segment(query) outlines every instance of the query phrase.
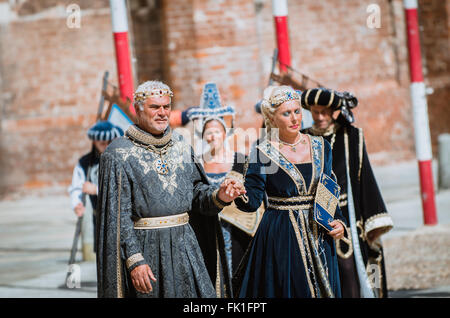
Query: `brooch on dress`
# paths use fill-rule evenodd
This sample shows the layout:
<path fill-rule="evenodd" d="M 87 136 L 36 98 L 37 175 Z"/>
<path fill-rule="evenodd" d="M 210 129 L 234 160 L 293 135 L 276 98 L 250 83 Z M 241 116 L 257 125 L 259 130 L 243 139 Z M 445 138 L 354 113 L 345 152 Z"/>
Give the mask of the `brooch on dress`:
<path fill-rule="evenodd" d="M 155 170 L 160 174 L 165 175 L 167 175 L 169 172 L 169 167 L 168 163 L 165 159 L 161 157 L 162 158 L 158 158 L 154 163 Z"/>

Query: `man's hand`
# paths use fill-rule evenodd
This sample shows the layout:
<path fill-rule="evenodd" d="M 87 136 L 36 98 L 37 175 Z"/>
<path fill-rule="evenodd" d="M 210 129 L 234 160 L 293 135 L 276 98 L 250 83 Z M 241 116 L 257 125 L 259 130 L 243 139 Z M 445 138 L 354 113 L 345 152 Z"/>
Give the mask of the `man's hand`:
<path fill-rule="evenodd" d="M 156 280 L 150 268 L 147 264 L 143 264 L 136 267 L 131 271 L 131 276 L 132 282 L 136 290 L 142 293 L 150 293 L 152 290 L 152 286 L 150 280 L 150 279 L 155 282 Z"/>
<path fill-rule="evenodd" d="M 335 220 L 329 223 L 329 224 L 332 228 L 333 226 L 333 230 L 328 233 L 331 236 L 335 239 L 341 239 L 344 235 L 344 229 L 343 225 L 339 222 Z"/>
<path fill-rule="evenodd" d="M 84 183 L 82 187 L 82 192 L 91 195 L 96 195 L 97 193 L 97 187 L 96 185 L 88 181 Z"/>
<path fill-rule="evenodd" d="M 77 204 L 74 209 L 76 215 L 79 217 L 83 216 L 85 209 L 85 208 L 81 202 Z"/>
<path fill-rule="evenodd" d="M 243 184 L 236 180 L 232 179 L 226 179 L 221 185 L 217 194 L 218 198 L 224 202 L 231 202 L 236 198 L 241 195 L 246 193 L 245 186 L 244 188 Z"/>

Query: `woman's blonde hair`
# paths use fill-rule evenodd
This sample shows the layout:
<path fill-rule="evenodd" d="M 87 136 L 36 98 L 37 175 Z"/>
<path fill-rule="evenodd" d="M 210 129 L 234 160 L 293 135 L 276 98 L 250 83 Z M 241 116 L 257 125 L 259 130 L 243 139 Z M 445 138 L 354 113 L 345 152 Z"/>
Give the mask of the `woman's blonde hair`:
<path fill-rule="evenodd" d="M 263 95 L 263 99 L 261 103 L 261 111 L 263 115 L 267 131 L 270 131 L 271 128 L 275 128 L 272 123 L 271 119 L 272 119 L 275 112 L 278 107 L 285 102 L 291 100 L 297 100 L 301 108 L 300 98 L 300 94 L 290 86 L 284 85 L 282 86 L 268 86 L 264 91 Z"/>

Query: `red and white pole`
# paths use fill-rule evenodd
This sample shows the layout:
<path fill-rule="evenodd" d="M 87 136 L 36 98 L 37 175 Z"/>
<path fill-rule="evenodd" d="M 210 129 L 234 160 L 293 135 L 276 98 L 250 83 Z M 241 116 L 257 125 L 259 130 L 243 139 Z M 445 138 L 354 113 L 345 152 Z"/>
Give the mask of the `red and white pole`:
<path fill-rule="evenodd" d="M 128 32 L 127 9 L 125 0 L 110 0 L 111 14 L 116 56 L 118 75 L 120 96 L 125 102 L 128 96 L 129 100 L 133 100 L 133 79 L 128 36 Z M 130 110 L 134 115 L 135 113 L 134 107 L 130 103 Z"/>
<path fill-rule="evenodd" d="M 411 83 L 410 88 L 413 110 L 415 137 L 416 155 L 418 159 L 424 224 L 429 225 L 433 225 L 437 224 L 437 218 L 433 178 L 432 163 L 432 154 L 430 133 L 426 95 L 426 90 L 423 77 L 421 55 L 417 7 L 418 8 L 417 0 L 404 0 L 404 4 L 407 28 L 408 47 L 409 55 L 409 63 Z"/>
<path fill-rule="evenodd" d="M 280 71 L 284 72 L 288 71 L 286 66 L 291 66 L 291 62 L 289 42 L 288 24 L 287 21 L 288 11 L 287 0 L 272 0 L 272 8 L 275 24 L 277 42 L 279 62 L 280 62 Z"/>

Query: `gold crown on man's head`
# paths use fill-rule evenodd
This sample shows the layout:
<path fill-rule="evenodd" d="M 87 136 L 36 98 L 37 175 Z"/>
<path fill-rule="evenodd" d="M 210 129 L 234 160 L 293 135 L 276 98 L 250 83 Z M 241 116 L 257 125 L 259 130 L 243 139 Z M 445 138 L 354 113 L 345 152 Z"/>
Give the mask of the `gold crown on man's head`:
<path fill-rule="evenodd" d="M 173 92 L 167 89 L 154 89 L 152 90 L 146 91 L 142 91 L 134 93 L 134 97 L 135 101 L 144 101 L 148 98 L 153 97 L 161 97 L 166 96 L 173 97 Z"/>

